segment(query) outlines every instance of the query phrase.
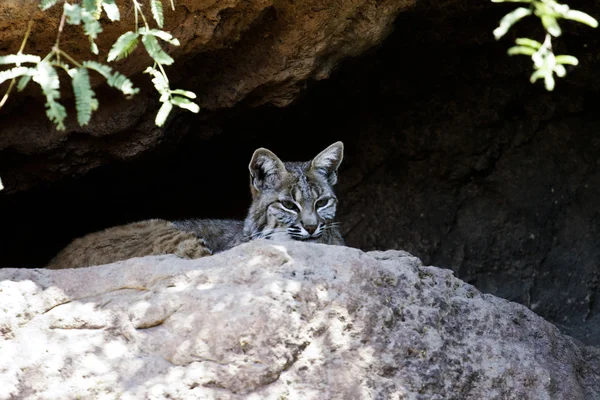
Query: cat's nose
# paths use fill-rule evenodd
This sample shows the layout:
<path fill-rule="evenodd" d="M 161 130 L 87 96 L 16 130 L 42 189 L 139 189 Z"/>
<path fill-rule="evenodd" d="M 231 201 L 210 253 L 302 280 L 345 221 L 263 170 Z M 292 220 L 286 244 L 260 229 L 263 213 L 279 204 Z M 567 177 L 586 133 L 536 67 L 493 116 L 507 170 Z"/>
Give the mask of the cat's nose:
<path fill-rule="evenodd" d="M 318 226 L 316 225 L 304 225 L 304 227 L 307 232 L 312 235 L 316 230 Z"/>

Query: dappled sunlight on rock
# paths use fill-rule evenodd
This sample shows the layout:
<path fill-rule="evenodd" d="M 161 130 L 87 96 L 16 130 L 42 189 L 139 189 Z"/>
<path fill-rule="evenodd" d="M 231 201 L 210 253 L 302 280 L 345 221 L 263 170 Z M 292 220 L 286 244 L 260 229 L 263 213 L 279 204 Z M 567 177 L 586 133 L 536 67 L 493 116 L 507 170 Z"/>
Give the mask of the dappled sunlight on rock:
<path fill-rule="evenodd" d="M 477 292 L 473 287 L 453 277 L 451 271 L 422 266 L 419 259 L 398 251 L 364 253 L 350 248 L 293 242 L 282 244 L 259 240 L 198 261 L 163 256 L 134 259 L 110 265 L 64 271 L 0 269 L 1 330 L 0 353 L 0 399 L 24 398 L 190 399 L 205 398 L 238 399 L 501 398 L 509 393 L 517 398 L 554 398 L 589 399 L 600 393 L 599 350 L 582 346 L 522 306 Z"/>

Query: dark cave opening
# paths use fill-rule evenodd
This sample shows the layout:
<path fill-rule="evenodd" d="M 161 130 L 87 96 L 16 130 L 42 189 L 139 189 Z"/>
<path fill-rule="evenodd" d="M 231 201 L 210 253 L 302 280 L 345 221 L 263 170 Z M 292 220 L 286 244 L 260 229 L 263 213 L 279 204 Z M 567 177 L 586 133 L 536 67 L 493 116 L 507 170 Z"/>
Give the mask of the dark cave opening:
<path fill-rule="evenodd" d="M 348 244 L 361 249 L 404 249 L 423 259 L 424 263 L 453 269 L 458 276 L 481 290 L 524 304 L 575 337 L 589 344 L 600 344 L 600 228 L 600 197 L 598 89 L 600 82 L 594 73 L 600 62 L 591 49 L 597 49 L 598 39 L 583 29 L 576 38 L 566 38 L 559 44 L 581 57 L 582 63 L 551 93 L 528 83 L 528 60 L 506 57 L 507 42 L 495 43 L 490 33 L 503 12 L 487 8 L 474 16 L 473 11 L 451 15 L 415 11 L 399 15 L 394 32 L 381 46 L 358 58 L 345 61 L 329 80 L 308 82 L 305 92 L 286 109 L 271 106 L 251 107 L 251 99 L 231 110 L 195 115 L 180 114 L 171 121 L 168 135 L 158 149 L 133 161 L 100 166 L 84 176 L 48 184 L 29 191 L 0 198 L 1 242 L 0 265 L 7 267 L 40 267 L 73 238 L 107 227 L 148 218 L 243 218 L 250 201 L 247 166 L 255 147 L 268 147 L 284 160 L 307 160 L 335 141 L 344 140 L 346 147 L 337 190 L 341 208 L 338 212 Z"/>

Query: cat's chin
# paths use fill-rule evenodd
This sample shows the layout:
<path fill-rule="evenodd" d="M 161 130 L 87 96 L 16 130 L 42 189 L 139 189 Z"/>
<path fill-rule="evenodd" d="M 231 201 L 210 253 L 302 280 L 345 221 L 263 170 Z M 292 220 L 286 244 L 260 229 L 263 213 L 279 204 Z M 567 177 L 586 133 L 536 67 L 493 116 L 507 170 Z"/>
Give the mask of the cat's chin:
<path fill-rule="evenodd" d="M 297 240 L 304 242 L 314 243 L 319 241 L 320 237 L 320 236 L 318 237 L 310 237 L 299 239 L 294 239 Z"/>

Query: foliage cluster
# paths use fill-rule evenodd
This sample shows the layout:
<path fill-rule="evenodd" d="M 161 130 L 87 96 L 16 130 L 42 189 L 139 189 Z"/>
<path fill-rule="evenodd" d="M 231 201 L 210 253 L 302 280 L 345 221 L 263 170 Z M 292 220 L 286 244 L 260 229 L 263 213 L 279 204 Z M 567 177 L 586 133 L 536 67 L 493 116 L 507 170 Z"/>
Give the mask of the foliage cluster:
<path fill-rule="evenodd" d="M 39 85 L 46 99 L 46 114 L 59 130 L 65 130 L 66 109 L 60 102 L 60 78 L 59 71 L 64 70 L 72 82 L 78 123 L 83 127 L 88 124 L 94 111 L 98 110 L 99 104 L 90 82 L 89 70 L 100 74 L 110 86 L 120 91 L 127 97 L 133 96 L 139 91 L 129 79 L 105 64 L 91 60 L 78 61 L 60 47 L 60 39 L 65 24 L 81 26 L 90 43 L 90 51 L 96 55 L 100 53 L 95 41 L 103 29 L 99 19 L 105 14 L 111 22 L 120 20 L 120 12 L 115 0 L 40 0 L 39 7 L 44 12 L 62 1 L 63 10 L 55 43 L 44 57 L 23 53 L 32 25 L 31 20 L 19 51 L 15 54 L 0 56 L 0 65 L 13 66 L 0 72 L 0 84 L 11 79 L 10 86 L 0 102 L 0 108 L 5 104 L 15 84 L 21 92 L 32 80 Z M 135 15 L 134 29 L 123 33 L 110 48 L 106 61 L 110 62 L 128 57 L 141 44 L 155 63 L 143 72 L 150 75 L 155 88 L 160 95 L 159 100 L 162 104 L 155 118 L 155 124 L 162 127 L 174 106 L 198 113 L 200 107 L 192 101 L 196 96 L 192 91 L 171 88 L 164 66 L 173 65 L 174 59 L 161 48 L 161 41 L 175 46 L 179 46 L 179 41 L 166 31 L 162 30 L 164 23 L 163 0 L 147 0 L 153 20 L 158 28 L 151 27 L 143 10 L 143 0 L 122 0 L 131 2 Z M 526 55 L 532 58 L 534 71 L 530 79 L 532 83 L 543 78 L 547 90 L 552 91 L 555 86 L 554 75 L 561 77 L 566 75 L 565 65 L 578 65 L 577 57 L 569 55 L 555 55 L 552 46 L 552 38 L 560 36 L 562 32 L 558 22 L 561 18 L 573 20 L 595 28 L 599 23 L 586 13 L 572 9 L 567 5 L 559 3 L 555 0 L 490 0 L 496 3 L 512 2 L 527 4 L 510 12 L 502 18 L 498 27 L 493 32 L 497 40 L 503 37 L 515 23 L 528 16 L 539 17 L 546 33 L 543 43 L 529 38 L 518 38 L 515 45 L 508 50 L 509 55 Z M 169 0 L 171 8 L 175 8 L 174 0 Z M 0 179 L 0 191 L 4 187 Z"/>
<path fill-rule="evenodd" d="M 515 45 L 508 50 L 508 55 L 525 55 L 530 56 L 533 62 L 534 71 L 529 79 L 533 83 L 543 78 L 546 90 L 551 91 L 555 88 L 554 73 L 558 77 L 564 77 L 567 72 L 564 65 L 578 65 L 579 61 L 576 57 L 569 55 L 555 55 L 552 46 L 552 38 L 559 36 L 563 33 L 557 20 L 562 19 L 572 20 L 585 24 L 594 28 L 598 26 L 597 20 L 583 12 L 571 9 L 568 5 L 559 3 L 554 0 L 491 0 L 496 3 L 512 2 L 529 4 L 527 7 L 519 7 L 505 15 L 501 20 L 499 26 L 493 32 L 497 40 L 504 36 L 515 23 L 528 16 L 532 15 L 539 18 L 546 32 L 544 43 L 528 38 L 518 38 Z"/>
<path fill-rule="evenodd" d="M 72 83 L 78 124 L 84 126 L 88 124 L 94 111 L 98 109 L 99 104 L 90 82 L 89 70 L 101 75 L 108 85 L 120 91 L 127 97 L 133 96 L 139 91 L 127 77 L 115 71 L 108 65 L 92 60 L 78 61 L 59 46 L 64 24 L 81 26 L 90 43 L 90 51 L 96 55 L 100 53 L 95 41 L 103 29 L 99 19 L 105 14 L 109 21 L 118 21 L 120 17 L 119 7 L 114 0 L 82 0 L 77 3 L 66 0 L 40 0 L 39 7 L 44 11 L 62 1 L 63 10 L 55 43 L 49 53 L 44 57 L 22 53 L 31 29 L 31 22 L 20 49 L 16 54 L 0 56 L 0 65 L 15 65 L 11 68 L 0 72 L 0 84 L 5 81 L 11 79 L 11 85 L 0 105 L 3 106 L 18 77 L 17 90 L 22 91 L 31 80 L 39 85 L 46 99 L 46 114 L 59 130 L 64 130 L 67 111 L 60 101 L 60 70 L 65 71 Z M 174 105 L 198 113 L 199 107 L 190 99 L 196 99 L 194 92 L 178 89 L 171 89 L 164 66 L 173 64 L 174 60 L 162 48 L 159 40 L 175 46 L 180 42 L 169 33 L 163 30 L 164 18 L 162 0 L 148 0 L 153 20 L 159 29 L 151 27 L 144 13 L 141 0 L 127 0 L 132 2 L 135 18 L 134 30 L 128 31 L 121 35 L 112 46 L 108 53 L 107 62 L 123 59 L 130 55 L 137 47 L 140 42 L 155 63 L 144 71 L 151 75 L 154 86 L 160 95 L 161 106 L 155 120 L 156 125 L 163 126 Z M 174 2 L 170 0 L 171 6 L 174 10 Z"/>

